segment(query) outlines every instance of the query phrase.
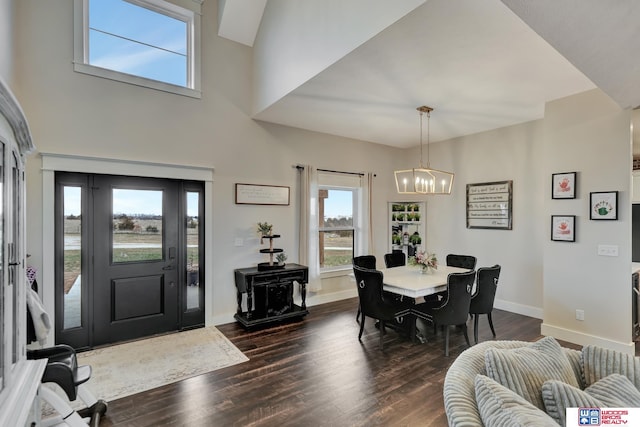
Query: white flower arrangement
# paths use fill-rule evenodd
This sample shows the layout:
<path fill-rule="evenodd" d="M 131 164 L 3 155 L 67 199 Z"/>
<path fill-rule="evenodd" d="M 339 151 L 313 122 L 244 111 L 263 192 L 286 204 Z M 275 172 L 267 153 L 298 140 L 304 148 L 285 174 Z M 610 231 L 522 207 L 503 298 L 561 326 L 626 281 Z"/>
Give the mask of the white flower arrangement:
<path fill-rule="evenodd" d="M 435 253 L 429 253 L 425 251 L 418 251 L 415 256 L 409 258 L 409 264 L 414 265 L 420 266 L 425 269 L 429 268 L 434 269 L 438 269 L 438 261 Z"/>

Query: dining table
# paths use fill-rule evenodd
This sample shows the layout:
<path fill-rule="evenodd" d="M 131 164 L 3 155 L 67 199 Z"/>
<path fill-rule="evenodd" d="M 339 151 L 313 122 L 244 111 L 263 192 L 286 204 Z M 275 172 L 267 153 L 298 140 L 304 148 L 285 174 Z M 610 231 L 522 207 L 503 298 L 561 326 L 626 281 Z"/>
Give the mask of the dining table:
<path fill-rule="evenodd" d="M 379 269 L 383 274 L 383 289 L 393 293 L 413 298 L 419 298 L 446 290 L 448 277 L 449 273 L 461 273 L 468 272 L 468 269 L 448 266 L 440 266 L 427 273 L 423 273 L 420 267 L 408 265 L 398 267 Z"/>
<path fill-rule="evenodd" d="M 448 266 L 441 266 L 428 272 L 421 271 L 421 267 L 409 265 L 390 268 L 380 269 L 383 274 L 383 289 L 403 297 L 408 297 L 413 299 L 412 304 L 417 299 L 440 292 L 446 291 L 449 273 L 464 273 L 469 271 L 468 269 Z M 408 322 L 403 321 L 401 327 L 408 326 L 408 332 L 412 340 L 425 343 L 427 340 L 418 329 L 416 323 L 417 319 L 415 315 L 411 313 L 405 316 Z"/>

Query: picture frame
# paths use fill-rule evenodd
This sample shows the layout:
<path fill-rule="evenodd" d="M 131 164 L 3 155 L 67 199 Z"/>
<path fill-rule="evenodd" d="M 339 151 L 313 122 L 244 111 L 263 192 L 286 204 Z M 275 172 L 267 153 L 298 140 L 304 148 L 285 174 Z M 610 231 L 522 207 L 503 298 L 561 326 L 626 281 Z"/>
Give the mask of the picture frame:
<path fill-rule="evenodd" d="M 482 183 L 467 184 L 466 189 L 466 227 L 469 229 L 493 229 L 512 230 L 513 180 Z"/>
<path fill-rule="evenodd" d="M 571 242 L 575 242 L 576 235 L 575 234 L 575 215 L 551 215 L 551 240 L 554 241 Z"/>
<path fill-rule="evenodd" d="M 618 196 L 618 191 L 608 191 L 604 192 L 590 192 L 590 220 L 617 220 L 618 218 L 617 212 Z"/>
<path fill-rule="evenodd" d="M 290 205 L 290 187 L 286 186 L 252 184 L 236 183 L 235 186 L 235 203 L 238 204 L 263 205 Z"/>
<path fill-rule="evenodd" d="M 552 199 L 576 199 L 576 182 L 577 172 L 564 172 L 562 173 L 556 173 L 552 174 Z"/>

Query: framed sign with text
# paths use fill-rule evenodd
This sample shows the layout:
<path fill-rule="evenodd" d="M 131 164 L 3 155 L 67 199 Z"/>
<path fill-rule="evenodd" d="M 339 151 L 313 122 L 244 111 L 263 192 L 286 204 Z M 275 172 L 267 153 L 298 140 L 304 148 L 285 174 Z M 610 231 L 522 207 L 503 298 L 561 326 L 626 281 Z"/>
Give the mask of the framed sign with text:
<path fill-rule="evenodd" d="M 506 181 L 472 184 L 467 184 L 466 203 L 466 220 L 467 228 L 496 229 L 512 230 L 512 180 Z"/>
<path fill-rule="evenodd" d="M 237 204 L 267 205 L 289 205 L 290 201 L 290 187 L 285 186 L 248 184 L 236 183 L 235 186 L 236 193 L 235 202 Z"/>

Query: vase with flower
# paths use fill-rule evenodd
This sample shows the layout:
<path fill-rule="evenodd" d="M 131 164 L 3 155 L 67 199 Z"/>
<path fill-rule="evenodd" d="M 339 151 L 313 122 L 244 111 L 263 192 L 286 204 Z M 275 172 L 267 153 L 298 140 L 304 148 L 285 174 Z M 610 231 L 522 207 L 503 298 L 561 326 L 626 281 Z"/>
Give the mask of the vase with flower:
<path fill-rule="evenodd" d="M 437 269 L 438 265 L 438 261 L 435 253 L 429 253 L 425 251 L 418 251 L 415 256 L 414 256 L 409 259 L 409 264 L 414 265 L 421 267 L 420 273 L 424 274 L 428 274 L 432 273 Z"/>

